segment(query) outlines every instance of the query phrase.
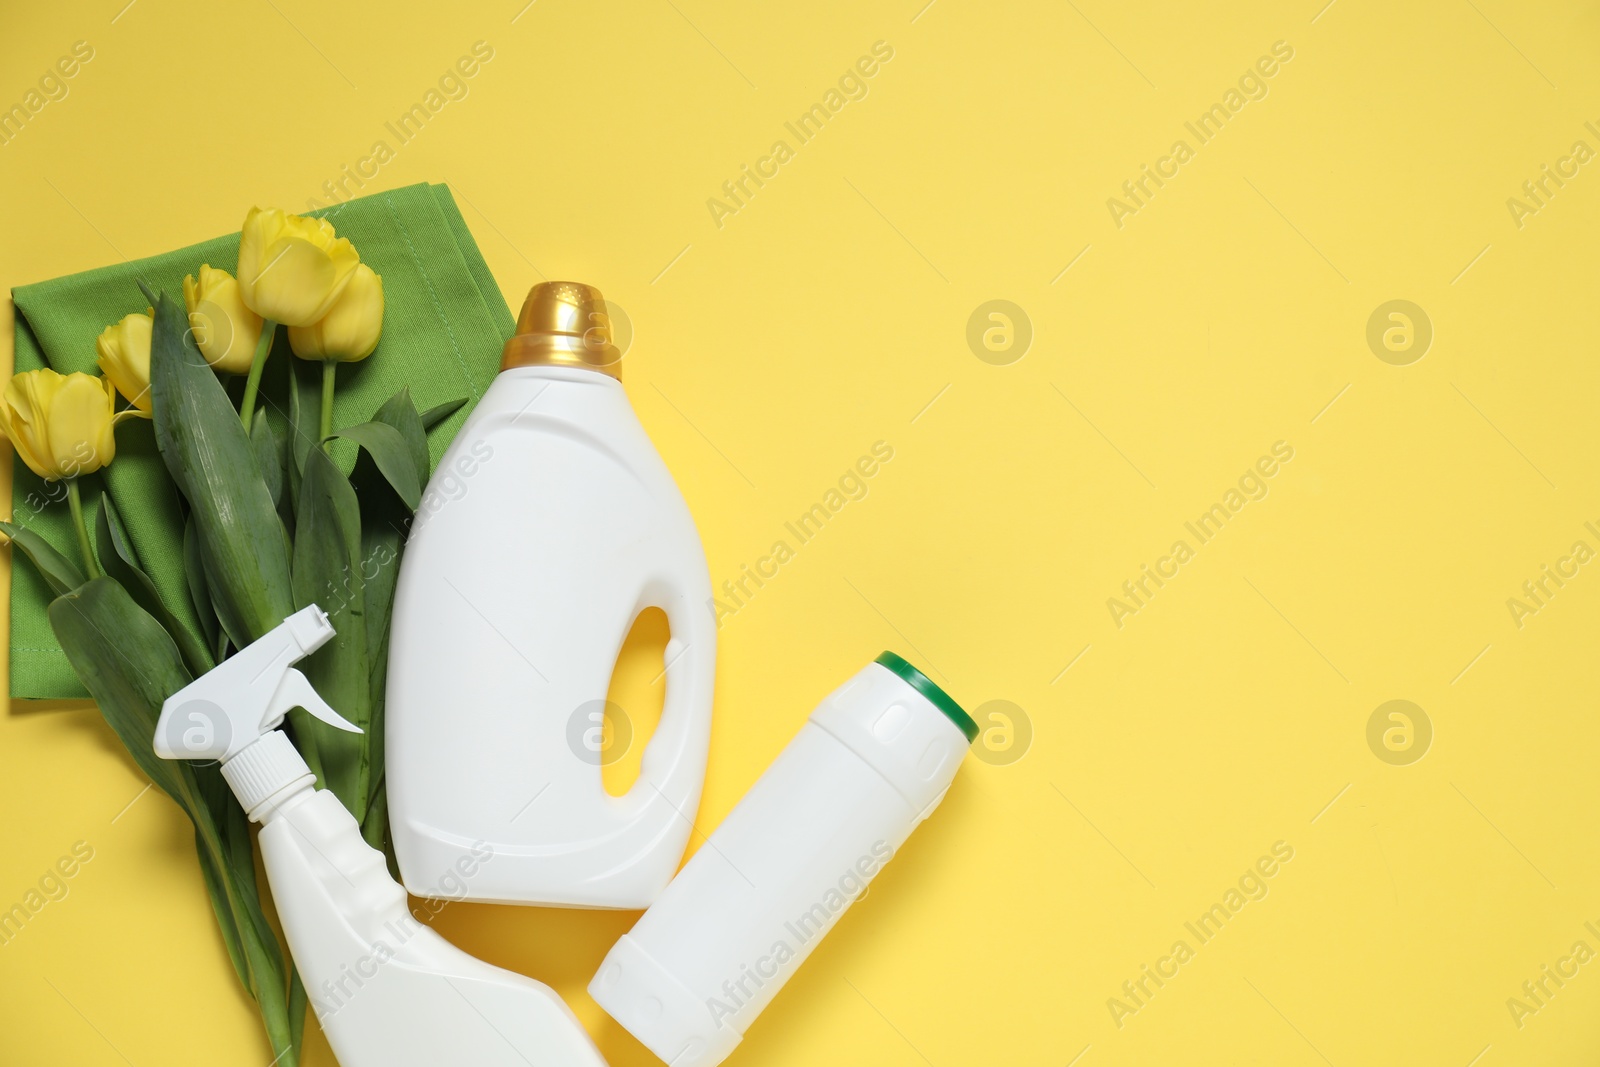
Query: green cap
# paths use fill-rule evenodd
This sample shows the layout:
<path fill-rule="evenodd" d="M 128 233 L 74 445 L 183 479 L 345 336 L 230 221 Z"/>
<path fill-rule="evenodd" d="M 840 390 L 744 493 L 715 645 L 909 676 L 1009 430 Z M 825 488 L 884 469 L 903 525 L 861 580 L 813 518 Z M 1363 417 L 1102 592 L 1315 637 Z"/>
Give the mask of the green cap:
<path fill-rule="evenodd" d="M 969 744 L 977 738 L 979 731 L 977 723 L 942 689 L 919 670 L 902 657 L 891 651 L 886 651 L 876 658 L 876 663 L 887 668 L 909 684 L 932 703 L 962 731 Z"/>

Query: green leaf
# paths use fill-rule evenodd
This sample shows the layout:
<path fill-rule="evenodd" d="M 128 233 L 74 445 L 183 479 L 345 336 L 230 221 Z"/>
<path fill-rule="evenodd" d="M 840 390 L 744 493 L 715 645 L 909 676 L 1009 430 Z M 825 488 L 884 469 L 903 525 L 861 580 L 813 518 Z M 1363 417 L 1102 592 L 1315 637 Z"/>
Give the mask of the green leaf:
<path fill-rule="evenodd" d="M 109 494 L 103 494 L 97 519 L 96 546 L 101 565 L 106 574 L 120 582 L 136 603 L 160 622 L 177 644 L 190 671 L 197 676 L 216 665 L 204 643 L 181 622 L 164 603 L 154 583 L 144 570 Z"/>
<path fill-rule="evenodd" d="M 217 647 L 220 628 L 205 577 L 198 539 L 192 516 L 186 517 L 183 546 L 185 574 L 189 593 L 196 614 L 199 619 L 207 646 L 213 648 Z"/>
<path fill-rule="evenodd" d="M 365 732 L 371 725 L 367 628 L 365 620 L 365 570 L 361 555 L 361 514 L 352 485 L 321 448 L 308 451 L 296 517 L 293 563 L 293 590 L 297 607 L 315 603 L 328 614 L 336 635 L 322 648 L 301 662 L 300 668 L 322 697 L 338 712 Z M 369 736 L 337 730 L 298 709 L 291 716 L 302 752 L 323 781 L 360 823 L 367 809 L 371 783 Z"/>
<path fill-rule="evenodd" d="M 194 803 L 207 814 L 196 825 L 205 852 L 214 856 L 221 872 L 220 887 L 235 924 L 246 969 L 246 987 L 256 1000 L 278 1067 L 294 1067 L 298 1060 L 286 994 L 288 962 L 265 915 L 255 874 L 252 834 L 244 813 L 215 766 L 194 769 L 199 786 Z"/>
<path fill-rule="evenodd" d="M 251 442 L 262 478 L 267 487 L 275 508 L 281 504 L 284 487 L 283 461 L 278 442 L 268 420 L 266 408 L 256 410 L 250 434 Z"/>
<path fill-rule="evenodd" d="M 182 306 L 164 294 L 156 302 L 151 357 L 151 381 L 155 435 L 159 450 L 173 479 L 191 506 L 208 586 L 222 626 L 236 647 L 242 648 L 277 625 L 293 610 L 285 532 L 255 458 L 255 452 L 221 383 L 196 348 Z"/>
<path fill-rule="evenodd" d="M 291 366 L 289 375 L 288 390 L 289 411 L 288 416 L 288 461 L 286 468 L 290 500 L 298 502 L 303 466 L 304 451 L 300 440 L 305 434 L 305 428 L 302 424 L 302 402 L 296 376 Z"/>
<path fill-rule="evenodd" d="M 363 821 L 363 833 L 387 833 L 387 809 L 383 794 L 386 729 L 386 689 L 391 615 L 398 575 L 404 525 L 410 518 L 409 510 L 385 488 L 381 493 L 369 493 L 362 517 L 363 590 L 368 649 L 370 721 L 365 739 L 369 771 L 368 818 Z"/>
<path fill-rule="evenodd" d="M 301 1048 L 308 1006 L 308 998 L 306 989 L 296 967 L 290 962 L 290 981 L 288 1006 L 292 1045 L 297 1059 Z"/>
<path fill-rule="evenodd" d="M 152 739 L 163 701 L 192 680 L 175 643 L 156 618 L 137 605 L 126 589 L 113 578 L 102 576 L 51 602 L 48 612 L 52 627 L 74 669 L 139 768 L 184 810 L 194 824 L 201 867 L 227 950 L 258 1007 L 279 1064 L 294 1063 L 286 997 L 286 973 L 283 954 L 261 908 L 248 823 L 215 765 L 199 766 L 157 758 Z"/>
<path fill-rule="evenodd" d="M 127 591 L 114 579 L 102 576 L 51 602 L 48 611 L 51 624 L 70 663 L 141 770 L 159 787 L 184 806 L 188 789 L 179 780 L 179 765 L 156 757 L 152 741 L 162 702 L 192 680 L 174 641 L 158 621 L 137 605 Z"/>
<path fill-rule="evenodd" d="M 228 901 L 224 878 L 207 848 L 204 837 L 197 828 L 196 833 L 196 849 L 202 873 L 227 953 L 241 983 L 246 989 L 250 988 L 251 980 L 238 925 Z"/>
<path fill-rule="evenodd" d="M 387 867 L 396 881 L 400 881 L 397 861 L 395 857 L 389 826 L 387 798 L 382 777 L 380 777 L 373 791 L 373 801 L 361 826 L 362 838 L 374 849 L 384 854 Z"/>
<path fill-rule="evenodd" d="M 413 510 L 380 484 L 376 465 L 359 461 L 351 479 L 362 505 L 362 551 L 370 684 L 371 724 L 368 731 L 370 782 L 367 817 L 362 824 L 363 833 L 377 848 L 384 848 L 388 838 L 388 812 L 384 787 L 388 640 L 401 551 Z M 403 388 L 375 412 L 372 422 L 394 427 L 407 444 L 419 475 L 425 478 L 430 465 L 426 433 L 407 388 Z"/>
<path fill-rule="evenodd" d="M 408 507 L 414 511 L 420 503 L 422 485 L 411 447 L 402 432 L 388 423 L 373 421 L 336 431 L 332 436 L 353 441 L 369 454 L 381 473 Z"/>
<path fill-rule="evenodd" d="M 409 449 L 420 482 L 426 482 L 430 471 L 429 450 L 423 418 L 417 412 L 408 387 L 403 388 L 383 404 L 373 415 L 372 422 L 391 425 L 400 433 Z"/>
<path fill-rule="evenodd" d="M 79 566 L 68 557 L 56 549 L 41 535 L 26 527 L 10 522 L 0 521 L 0 530 L 28 557 L 57 596 L 70 592 L 85 583 L 86 579 Z"/>
<path fill-rule="evenodd" d="M 287 465 L 288 485 L 291 503 L 297 505 L 306 457 L 315 446 L 318 432 L 318 398 L 313 394 L 311 386 L 303 380 L 299 365 L 305 361 L 291 359 L 288 371 L 288 461 Z"/>
<path fill-rule="evenodd" d="M 434 406 L 421 413 L 420 418 L 425 430 L 430 430 L 438 424 L 448 418 L 468 402 L 468 398 L 463 397 Z"/>

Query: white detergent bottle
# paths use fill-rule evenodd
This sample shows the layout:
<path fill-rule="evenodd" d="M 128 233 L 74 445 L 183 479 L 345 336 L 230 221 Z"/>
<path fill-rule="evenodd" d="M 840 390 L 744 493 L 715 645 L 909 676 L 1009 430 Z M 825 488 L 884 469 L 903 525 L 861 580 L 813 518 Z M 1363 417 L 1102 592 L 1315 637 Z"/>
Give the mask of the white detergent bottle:
<path fill-rule="evenodd" d="M 588 989 L 597 1003 L 670 1067 L 713 1067 L 729 1055 L 761 1012 L 910 835 L 943 799 L 979 727 L 943 690 L 903 659 L 887 651 L 822 701 L 800 730 L 630 931 L 612 948 Z"/>
<path fill-rule="evenodd" d="M 621 382 L 604 301 L 596 289 L 577 283 L 549 281 L 530 291 L 498 374 L 438 464 L 408 540 L 393 613 L 387 692 L 386 771 L 393 841 L 403 881 L 418 896 L 445 896 L 439 878 L 462 852 L 486 841 L 496 856 L 468 885 L 468 899 L 487 902 L 626 909 L 646 908 L 670 880 L 683 854 L 703 785 L 709 739 L 716 636 L 706 560 L 688 508 L 630 406 Z M 662 608 L 669 622 L 664 706 L 634 786 L 620 798 L 606 791 L 596 740 L 617 655 L 637 616 L 650 607 Z"/>
<path fill-rule="evenodd" d="M 289 709 L 298 705 L 335 728 L 358 730 L 327 705 L 293 664 L 325 643 L 335 633 L 325 614 L 313 604 L 295 613 L 276 628 L 164 701 L 153 748 L 162 758 L 221 760 L 224 777 L 251 820 L 262 824 L 259 842 L 273 896 L 291 952 L 323 1031 L 342 1067 L 436 1067 L 440 1064 L 471 1064 L 475 1067 L 605 1067 L 605 1062 L 574 1014 L 554 991 L 541 983 L 483 962 L 453 946 L 410 914 L 405 891 L 387 873 L 384 856 L 364 842 L 355 819 L 332 793 L 315 788 L 314 776 L 279 725 Z M 451 861 L 463 881 L 474 867 L 492 867 L 493 857 L 480 846 Z"/>

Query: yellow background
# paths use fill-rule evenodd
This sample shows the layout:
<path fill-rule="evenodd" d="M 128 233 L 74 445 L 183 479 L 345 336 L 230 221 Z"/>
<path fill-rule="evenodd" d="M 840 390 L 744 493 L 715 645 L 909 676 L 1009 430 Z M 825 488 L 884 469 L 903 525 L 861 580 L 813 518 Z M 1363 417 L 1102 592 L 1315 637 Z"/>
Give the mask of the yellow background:
<path fill-rule="evenodd" d="M 880 2 L 775 7 L 694 0 L 347 5 L 284 0 L 10 5 L 0 35 L 0 102 L 12 103 L 80 39 L 96 56 L 0 155 L 0 283 L 9 286 L 173 248 L 235 228 L 251 204 L 305 208 L 481 39 L 495 56 L 366 187 L 447 181 L 511 303 L 543 275 L 597 283 L 636 324 L 624 383 L 699 520 L 715 584 L 739 576 L 877 440 L 893 445 L 893 462 L 722 629 L 714 735 L 699 845 L 823 695 L 886 646 L 916 661 L 970 708 L 1010 700 L 1031 722 L 1032 749 L 969 759 L 948 799 L 755 1026 L 732 1064 L 1530 1064 L 1591 1062 L 1600 1050 L 1600 963 L 1590 963 L 1519 1029 L 1505 1003 L 1600 923 L 1595 747 L 1600 565 L 1590 563 L 1519 630 L 1505 602 L 1600 522 L 1594 333 L 1600 164 L 1590 163 L 1519 229 L 1505 202 L 1581 139 L 1600 150 L 1599 9 L 1490 0 L 1199 5 Z M 0 906 L 8 907 L 80 839 L 96 856 L 0 955 L 0 1058 L 7 1064 L 256 1064 L 270 1056 L 212 925 L 185 821 L 144 783 L 92 708 L 14 706 L 0 720 Z M 615 1065 L 655 1063 L 582 990 L 632 916 L 450 905 L 435 925 L 467 950 L 555 985 Z M 1105 605 L 1280 439 L 1294 460 L 1120 630 Z M 1295 57 L 1120 230 L 1106 205 L 1279 41 Z M 1420 362 L 1390 366 L 1367 347 L 1367 317 L 1393 298 L 1425 308 L 1435 338 Z M 1435 736 L 1420 762 L 1389 766 L 1368 749 L 1368 716 L 1391 698 L 1424 708 Z M 1023 307 L 1035 334 L 1023 359 L 996 367 L 968 350 L 967 318 L 991 298 Z M 895 55 L 809 145 L 783 130 L 880 39 Z M 1184 930 L 1280 839 L 1295 855 L 1209 945 Z M 720 229 L 705 202 L 782 137 L 796 155 Z M 1119 1029 L 1106 1002 L 1183 937 L 1197 954 Z M 317 1036 L 308 1063 L 333 1062 Z"/>

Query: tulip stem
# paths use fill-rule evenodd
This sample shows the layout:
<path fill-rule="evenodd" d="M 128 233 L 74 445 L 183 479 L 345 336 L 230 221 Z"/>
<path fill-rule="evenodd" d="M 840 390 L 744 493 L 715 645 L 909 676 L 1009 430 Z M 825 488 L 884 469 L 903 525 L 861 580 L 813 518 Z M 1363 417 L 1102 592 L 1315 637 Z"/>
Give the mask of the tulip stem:
<path fill-rule="evenodd" d="M 76 478 L 66 480 L 67 496 L 80 550 L 87 575 L 91 579 L 102 577 L 102 573 L 91 547 L 84 516 L 79 486 Z"/>
<path fill-rule="evenodd" d="M 249 371 L 240 410 L 242 423 L 247 433 L 250 431 L 260 380 L 264 366 L 273 344 L 278 324 L 269 319 L 264 321 Z"/>
<path fill-rule="evenodd" d="M 319 428 L 319 438 L 325 451 L 328 446 L 328 439 L 332 433 L 333 407 L 335 392 L 336 371 L 338 366 L 338 360 L 325 360 L 322 364 L 322 393 Z"/>

